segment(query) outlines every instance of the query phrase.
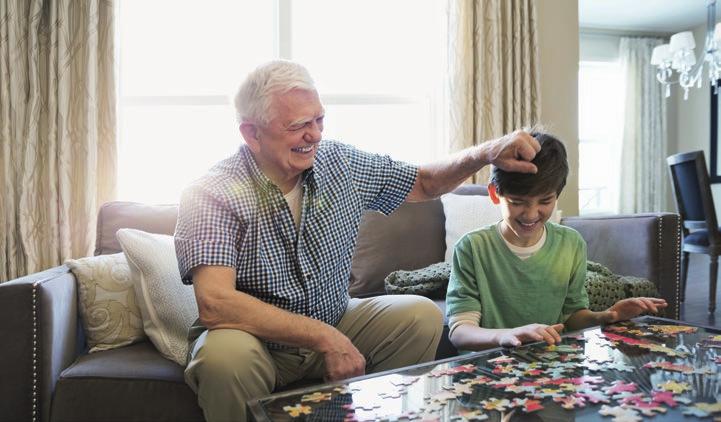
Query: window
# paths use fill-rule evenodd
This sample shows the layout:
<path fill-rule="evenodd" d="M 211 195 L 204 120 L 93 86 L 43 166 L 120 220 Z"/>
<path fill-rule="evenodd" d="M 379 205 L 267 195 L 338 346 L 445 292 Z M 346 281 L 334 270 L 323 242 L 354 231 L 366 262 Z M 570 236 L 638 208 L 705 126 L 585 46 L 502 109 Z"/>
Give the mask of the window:
<path fill-rule="evenodd" d="M 623 133 L 624 81 L 619 62 L 597 62 L 581 61 L 579 70 L 579 214 L 610 213 L 618 213 L 618 208 L 620 161 L 620 151 Z"/>
<path fill-rule="evenodd" d="M 445 39 L 443 3 L 433 0 L 345 0 L 215 0 L 211 2 L 195 0 L 124 0 L 117 3 L 119 170 L 119 199 L 152 203 L 176 203 L 183 188 L 206 172 L 212 164 L 234 153 L 242 142 L 234 116 L 232 98 L 243 77 L 258 64 L 274 58 L 293 59 L 306 66 L 314 78 L 326 110 L 325 139 L 337 139 L 368 151 L 388 154 L 398 159 L 418 163 L 429 161 L 447 149 L 441 138 Z"/>

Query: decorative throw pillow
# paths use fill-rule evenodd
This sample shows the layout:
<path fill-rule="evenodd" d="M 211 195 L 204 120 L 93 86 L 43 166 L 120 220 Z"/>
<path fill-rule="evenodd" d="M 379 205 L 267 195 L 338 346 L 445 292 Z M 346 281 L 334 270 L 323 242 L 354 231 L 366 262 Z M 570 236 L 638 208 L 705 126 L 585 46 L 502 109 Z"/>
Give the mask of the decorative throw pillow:
<path fill-rule="evenodd" d="M 122 347 L 140 341 L 145 338 L 140 310 L 137 304 L 130 269 L 123 253 L 90 257 L 65 262 L 76 277 L 78 289 L 78 306 L 90 353 Z"/>
<path fill-rule="evenodd" d="M 465 234 L 471 231 L 487 225 L 500 221 L 502 218 L 500 207 L 492 203 L 488 196 L 476 195 L 459 195 L 450 193 L 441 196 L 441 200 L 445 216 L 445 241 L 446 245 L 445 262 L 451 262 L 455 243 Z"/>
<path fill-rule="evenodd" d="M 480 195 L 460 195 L 449 193 L 440 197 L 445 215 L 445 239 L 446 243 L 445 262 L 451 262 L 455 243 L 465 234 L 471 231 L 500 221 L 502 217 L 500 206 L 493 204 L 488 196 Z M 561 216 L 561 210 L 555 210 L 550 219 L 553 223 L 560 224 Z"/>
<path fill-rule="evenodd" d="M 198 316 L 197 307 L 192 287 L 182 284 L 178 267 L 173 237 L 166 235 L 152 234 L 132 229 L 120 229 L 116 235 L 126 256 L 133 276 L 136 280 L 135 289 L 142 316 L 145 333 L 163 356 L 184 366 L 186 362 L 187 348 L 187 331 Z"/>

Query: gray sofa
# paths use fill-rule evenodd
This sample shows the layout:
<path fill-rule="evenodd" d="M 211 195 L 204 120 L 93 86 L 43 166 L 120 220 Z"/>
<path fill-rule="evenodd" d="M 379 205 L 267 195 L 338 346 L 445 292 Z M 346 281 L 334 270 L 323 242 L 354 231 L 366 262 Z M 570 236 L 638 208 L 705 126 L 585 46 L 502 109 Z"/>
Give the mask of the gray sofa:
<path fill-rule="evenodd" d="M 45 421 L 161 420 L 174 421 L 204 419 L 194 394 L 183 381 L 183 368 L 161 356 L 148 341 L 113 350 L 87 354 L 83 333 L 78 317 L 76 280 L 66 266 L 60 266 L 0 285 L 0 332 L 5 340 L 0 352 L 0 420 Z M 653 281 L 669 304 L 664 316 L 675 318 L 679 317 L 679 219 L 676 214 L 661 213 L 589 218 L 570 217 L 561 222 L 578 230 L 588 242 L 589 259 L 605 264 L 615 273 L 644 277 Z M 405 204 L 389 217 L 367 212 L 361 225 L 352 267 L 351 292 L 354 297 L 383 294 L 383 278 L 393 270 L 420 268 L 443 260 L 445 251 L 444 216 L 440 199 L 424 203 Z M 152 206 L 123 202 L 105 204 L 100 210 L 95 255 L 120 252 L 120 248 L 115 236 L 117 229 L 127 227 L 158 233 L 173 233 L 177 211 L 176 206 Z M 458 189 L 459 194 L 485 194 L 485 187 L 470 185 Z M 438 357 L 450 356 L 454 351 L 445 337 L 438 350 Z"/>

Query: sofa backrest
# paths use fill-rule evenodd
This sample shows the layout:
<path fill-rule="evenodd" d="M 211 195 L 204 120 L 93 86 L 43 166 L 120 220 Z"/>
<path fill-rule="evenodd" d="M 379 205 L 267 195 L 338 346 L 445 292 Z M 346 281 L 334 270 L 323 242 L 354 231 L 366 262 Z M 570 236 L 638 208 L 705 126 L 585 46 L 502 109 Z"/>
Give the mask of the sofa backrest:
<path fill-rule="evenodd" d="M 356 248 L 353 256 L 350 280 L 350 292 L 352 296 L 366 296 L 384 293 L 384 279 L 391 272 L 397 270 L 413 270 L 443 261 L 445 252 L 445 220 L 441 201 L 438 199 L 417 203 L 404 203 L 388 217 L 376 212 L 368 212 L 364 213 L 359 229 Z M 109 254 L 122 252 L 115 235 L 120 228 L 132 228 L 148 232 L 173 235 L 177 218 L 177 205 L 149 205 L 131 202 L 114 201 L 104 204 L 99 211 L 95 255 Z M 462 195 L 488 195 L 485 186 L 477 185 L 463 185 L 453 192 Z"/>

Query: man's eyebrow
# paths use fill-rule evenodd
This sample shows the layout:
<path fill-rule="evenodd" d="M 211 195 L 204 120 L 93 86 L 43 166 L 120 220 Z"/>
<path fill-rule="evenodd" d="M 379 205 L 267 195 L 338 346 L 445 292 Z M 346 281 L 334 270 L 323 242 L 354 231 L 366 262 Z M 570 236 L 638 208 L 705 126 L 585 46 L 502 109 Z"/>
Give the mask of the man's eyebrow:
<path fill-rule="evenodd" d="M 288 125 L 288 127 L 299 125 L 303 125 L 304 124 L 322 117 L 324 117 L 325 113 L 325 110 L 321 110 L 323 111 L 318 115 L 310 118 L 306 117 L 300 118 L 294 121 L 291 121 Z"/>

